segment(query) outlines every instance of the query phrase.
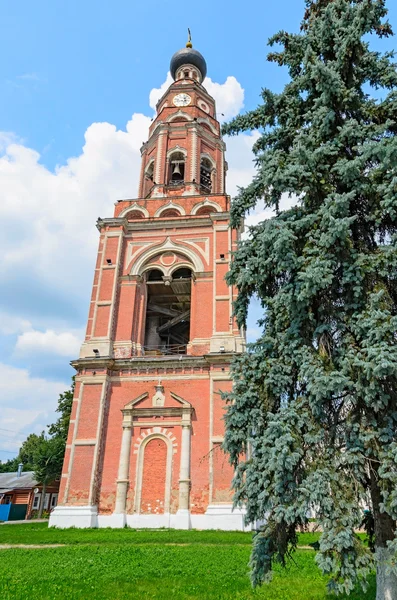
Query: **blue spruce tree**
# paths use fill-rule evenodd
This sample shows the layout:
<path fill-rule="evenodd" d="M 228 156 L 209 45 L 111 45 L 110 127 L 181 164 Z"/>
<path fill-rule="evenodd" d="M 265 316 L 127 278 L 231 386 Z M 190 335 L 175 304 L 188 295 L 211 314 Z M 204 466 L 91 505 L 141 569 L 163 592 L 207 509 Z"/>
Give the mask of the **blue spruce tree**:
<path fill-rule="evenodd" d="M 242 219 L 260 200 L 277 211 L 274 217 L 250 228 L 249 239 L 240 243 L 227 278 L 239 291 L 234 310 L 240 326 L 245 326 L 250 299 L 257 295 L 263 308 L 262 335 L 233 365 L 234 389 L 227 409 L 225 447 L 236 470 L 234 485 L 236 502 L 246 504 L 248 520 L 265 519 L 265 525 L 255 538 L 251 560 L 253 584 L 258 585 L 270 577 L 274 561 L 284 564 L 296 544 L 296 531 L 314 509 L 323 531 L 317 556 L 318 565 L 329 577 L 329 589 L 348 594 L 359 581 L 364 587 L 369 573 L 377 566 L 377 600 L 397 600 L 397 187 L 397 74 L 392 55 L 373 52 L 368 41 L 369 35 L 392 36 L 384 0 L 306 0 L 306 11 L 299 34 L 278 33 L 269 41 L 282 47 L 269 55 L 269 60 L 288 68 L 290 80 L 280 95 L 263 89 L 263 103 L 255 110 L 237 118 L 223 128 L 230 135 L 257 128 L 262 133 L 254 147 L 257 171 L 250 186 L 240 189 L 232 208 L 232 226 L 239 227 Z M 375 551 L 374 555 L 355 534 L 362 521 L 362 507 L 369 502 L 374 516 Z M 297 202 L 292 210 L 278 210 L 283 193 L 296 196 Z"/>

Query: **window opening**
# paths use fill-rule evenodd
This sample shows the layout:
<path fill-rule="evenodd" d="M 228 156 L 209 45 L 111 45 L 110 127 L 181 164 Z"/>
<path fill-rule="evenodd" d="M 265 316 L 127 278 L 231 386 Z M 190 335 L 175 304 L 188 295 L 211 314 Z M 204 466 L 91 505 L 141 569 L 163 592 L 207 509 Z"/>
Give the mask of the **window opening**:
<path fill-rule="evenodd" d="M 203 190 L 207 192 L 211 192 L 212 184 L 212 165 L 210 160 L 206 158 L 202 158 L 200 165 L 200 185 L 203 189 Z"/>
<path fill-rule="evenodd" d="M 152 181 L 153 183 L 154 171 L 154 162 L 153 159 L 147 168 L 145 174 L 146 179 Z"/>
<path fill-rule="evenodd" d="M 178 210 L 174 209 L 168 209 L 164 211 L 160 214 L 161 219 L 162 218 L 175 217 L 177 217 L 181 216 Z"/>
<path fill-rule="evenodd" d="M 134 220 L 143 219 L 144 217 L 143 213 L 141 211 L 137 210 L 131 210 L 127 215 L 127 220 Z"/>
<path fill-rule="evenodd" d="M 215 208 L 208 206 L 202 206 L 196 211 L 195 215 L 198 216 L 204 216 L 217 212 Z"/>
<path fill-rule="evenodd" d="M 185 155 L 181 152 L 176 152 L 171 155 L 170 159 L 169 170 L 169 185 L 176 185 L 180 184 L 184 182 L 185 172 Z"/>
<path fill-rule="evenodd" d="M 159 270 L 153 270 L 148 273 L 146 278 L 147 292 L 147 305 L 144 350 L 145 355 L 186 354 L 188 344 L 190 337 L 191 285 L 192 275 L 190 268 L 182 268 L 175 271 L 173 277 L 159 280 L 158 276 Z"/>

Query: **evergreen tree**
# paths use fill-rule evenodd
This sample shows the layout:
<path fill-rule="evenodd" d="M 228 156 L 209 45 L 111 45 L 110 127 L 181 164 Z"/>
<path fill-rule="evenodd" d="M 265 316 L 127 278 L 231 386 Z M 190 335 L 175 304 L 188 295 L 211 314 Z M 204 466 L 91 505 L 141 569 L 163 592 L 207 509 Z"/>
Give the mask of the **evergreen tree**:
<path fill-rule="evenodd" d="M 60 416 L 54 424 L 49 425 L 48 431 L 50 435 L 62 438 L 66 443 L 68 432 L 73 400 L 75 381 L 74 376 L 72 379 L 72 385 L 70 389 L 59 395 L 58 404 L 56 411 Z"/>
<path fill-rule="evenodd" d="M 308 0 L 300 34 L 277 33 L 269 42 L 282 47 L 269 55 L 269 60 L 288 68 L 290 80 L 280 95 L 263 89 L 263 103 L 255 110 L 237 118 L 223 128 L 225 135 L 258 128 L 262 134 L 253 148 L 258 171 L 249 187 L 240 190 L 232 206 L 232 225 L 238 228 L 244 215 L 260 201 L 276 210 L 276 216 L 251 228 L 249 239 L 240 243 L 227 280 L 239 289 L 234 311 L 240 327 L 245 325 L 250 298 L 258 296 L 263 307 L 262 336 L 235 360 L 233 367 L 234 386 L 227 409 L 225 446 L 237 471 L 234 479 L 235 501 L 246 505 L 248 520 L 266 519 L 262 530 L 255 536 L 251 562 L 254 586 L 269 578 L 274 562 L 285 563 L 296 544 L 296 531 L 313 508 L 323 529 L 317 556 L 318 565 L 330 576 L 330 590 L 349 593 L 357 582 L 364 583 L 375 562 L 377 569 L 377 599 L 397 599 L 396 557 L 397 473 L 397 74 L 392 55 L 374 52 L 368 43 L 369 35 L 392 36 L 384 0 Z M 362 508 L 369 498 L 374 518 L 375 555 L 363 545 L 355 533 L 364 519 Z M 282 194 L 296 195 L 296 204 L 291 210 L 279 211 Z M 374 89 L 379 89 L 384 99 L 374 99 Z"/>

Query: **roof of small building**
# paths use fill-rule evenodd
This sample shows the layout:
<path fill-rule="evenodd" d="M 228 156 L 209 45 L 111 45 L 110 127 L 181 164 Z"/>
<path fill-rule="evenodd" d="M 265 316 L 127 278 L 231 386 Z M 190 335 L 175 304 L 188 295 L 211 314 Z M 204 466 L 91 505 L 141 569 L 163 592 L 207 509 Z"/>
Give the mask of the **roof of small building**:
<path fill-rule="evenodd" d="M 18 478 L 18 473 L 14 472 L 0 473 L 0 492 L 4 493 L 5 490 L 8 491 L 16 489 L 22 489 L 31 488 L 35 487 L 38 483 L 33 471 L 28 471 L 20 473 L 22 474 Z"/>

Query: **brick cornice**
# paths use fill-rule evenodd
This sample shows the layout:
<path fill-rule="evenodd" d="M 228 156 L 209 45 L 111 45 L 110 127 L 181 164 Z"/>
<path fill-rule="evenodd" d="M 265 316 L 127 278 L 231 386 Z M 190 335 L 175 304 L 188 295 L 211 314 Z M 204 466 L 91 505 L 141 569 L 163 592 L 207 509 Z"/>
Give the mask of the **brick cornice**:
<path fill-rule="evenodd" d="M 70 363 L 77 371 L 81 369 L 106 369 L 113 372 L 125 369 L 138 368 L 156 368 L 199 367 L 206 367 L 209 365 L 230 363 L 238 353 L 229 353 L 213 353 L 200 356 L 182 355 L 178 356 L 140 357 L 113 359 L 109 357 L 89 358 L 83 358 L 75 360 Z"/>

